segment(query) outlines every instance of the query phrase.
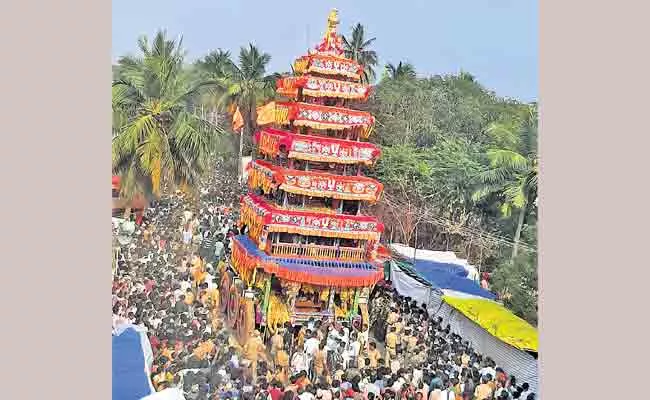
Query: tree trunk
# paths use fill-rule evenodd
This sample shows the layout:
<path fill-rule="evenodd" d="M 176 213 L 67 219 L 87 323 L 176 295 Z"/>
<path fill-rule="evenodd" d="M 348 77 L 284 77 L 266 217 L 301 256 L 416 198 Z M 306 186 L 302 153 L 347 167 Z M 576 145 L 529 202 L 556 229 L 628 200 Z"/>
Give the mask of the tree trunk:
<path fill-rule="evenodd" d="M 243 127 L 240 131 L 239 151 L 238 168 L 238 179 L 240 184 L 242 184 L 243 179 L 243 143 L 244 133 L 244 129 Z"/>
<path fill-rule="evenodd" d="M 514 239 L 513 249 L 511 259 L 512 261 L 517 256 L 519 244 L 520 237 L 526 214 L 527 206 L 528 205 L 524 205 L 520 211 L 519 215 L 515 234 Z"/>

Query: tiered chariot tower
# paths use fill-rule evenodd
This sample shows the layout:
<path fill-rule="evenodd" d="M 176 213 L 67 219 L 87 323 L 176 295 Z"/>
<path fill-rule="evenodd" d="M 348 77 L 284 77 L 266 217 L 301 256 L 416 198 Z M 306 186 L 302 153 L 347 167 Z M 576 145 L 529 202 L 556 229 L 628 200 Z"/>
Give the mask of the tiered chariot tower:
<path fill-rule="evenodd" d="M 373 203 L 379 199 L 383 188 L 382 184 L 363 175 L 363 168 L 372 166 L 380 155 L 378 147 L 366 141 L 372 132 L 374 118 L 370 113 L 353 109 L 354 105 L 366 100 L 372 88 L 360 82 L 363 67 L 356 62 L 344 57 L 341 38 L 337 33 L 338 16 L 335 9 L 329 14 L 327 31 L 318 47 L 293 63 L 295 76 L 278 79 L 274 125 L 262 127 L 256 134 L 257 156 L 247 167 L 249 193 L 241 198 L 240 223 L 246 234 L 234 237 L 232 251 L 232 270 L 224 271 L 222 278 L 222 307 L 228 323 L 239 332 L 240 340 L 245 341 L 251 333 L 254 325 L 254 302 L 260 307 L 266 332 L 273 333 L 281 323 L 301 324 L 311 317 L 318 319 L 325 317 L 352 320 L 357 330 L 367 330 L 367 300 L 371 289 L 383 276 L 383 269 L 376 259 L 376 252 L 383 226 L 374 216 L 362 214 L 362 202 Z"/>

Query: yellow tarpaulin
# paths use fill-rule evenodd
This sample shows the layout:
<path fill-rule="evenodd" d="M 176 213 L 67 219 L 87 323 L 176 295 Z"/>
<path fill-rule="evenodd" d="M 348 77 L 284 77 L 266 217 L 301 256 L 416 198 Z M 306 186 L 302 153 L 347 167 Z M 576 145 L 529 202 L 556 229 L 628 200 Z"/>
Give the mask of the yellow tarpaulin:
<path fill-rule="evenodd" d="M 518 349 L 538 352 L 538 332 L 534 327 L 499 304 L 490 300 L 459 298 L 455 297 L 443 296 L 443 300 L 462 313 L 468 318 L 482 327 L 494 336 Z"/>
<path fill-rule="evenodd" d="M 257 125 L 260 126 L 270 124 L 274 122 L 275 116 L 275 102 L 270 102 L 265 105 L 256 108 L 257 114 Z M 238 107 L 234 112 L 233 119 L 233 128 L 236 132 L 243 127 L 244 123 L 243 118 Z"/>

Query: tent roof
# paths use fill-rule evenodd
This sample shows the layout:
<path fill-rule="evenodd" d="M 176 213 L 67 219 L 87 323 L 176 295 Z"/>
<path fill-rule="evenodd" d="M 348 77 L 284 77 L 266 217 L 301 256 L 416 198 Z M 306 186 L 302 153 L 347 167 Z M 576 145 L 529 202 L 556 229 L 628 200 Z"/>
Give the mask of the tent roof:
<path fill-rule="evenodd" d="M 145 396 L 150 395 L 153 391 L 149 377 L 146 371 L 147 370 L 141 334 L 134 327 L 128 327 L 118 335 L 112 335 L 112 398 L 118 400 L 138 400 Z"/>
<path fill-rule="evenodd" d="M 482 327 L 494 336 L 516 348 L 527 351 L 538 352 L 538 334 L 537 329 L 524 320 L 518 317 L 501 305 L 492 301 L 481 299 L 465 299 L 447 296 L 443 296 L 443 300 L 462 313 L 468 318 Z"/>
<path fill-rule="evenodd" d="M 441 289 L 447 289 L 493 300 L 497 297 L 494 294 L 482 288 L 474 281 L 465 277 L 465 270 L 460 266 L 454 264 L 440 263 L 432 261 L 416 260 L 415 264 L 403 258 L 394 260 L 403 271 L 410 271 L 411 275 L 418 275 L 425 280 L 432 286 Z"/>
<path fill-rule="evenodd" d="M 428 281 L 433 285 L 441 289 L 450 289 L 455 291 L 469 294 L 493 300 L 497 297 L 489 291 L 482 288 L 473 280 L 450 273 L 446 270 L 427 267 L 425 264 L 419 263 L 414 266 L 415 270 Z"/>
<path fill-rule="evenodd" d="M 476 281 L 478 278 L 478 271 L 476 267 L 469 264 L 467 260 L 465 259 L 458 258 L 454 252 L 450 251 L 439 251 L 420 249 L 415 249 L 412 247 L 397 243 L 392 243 L 390 246 L 394 254 L 398 254 L 407 259 L 413 259 L 414 257 L 419 261 L 435 262 L 449 264 L 461 267 L 466 271 L 465 276 Z"/>

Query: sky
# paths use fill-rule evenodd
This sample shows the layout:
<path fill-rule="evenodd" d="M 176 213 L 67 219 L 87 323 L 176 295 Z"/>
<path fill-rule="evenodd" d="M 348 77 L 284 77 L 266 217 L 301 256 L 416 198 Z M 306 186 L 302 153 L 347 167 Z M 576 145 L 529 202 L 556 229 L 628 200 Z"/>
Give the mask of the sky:
<path fill-rule="evenodd" d="M 462 69 L 474 75 L 479 82 L 499 95 L 526 101 L 536 100 L 538 95 L 538 2 L 531 0 L 403 0 L 399 1 L 365 0 L 229 0 L 112 0 L 112 57 L 114 63 L 120 55 L 137 53 L 137 37 L 145 34 L 152 37 L 158 29 L 165 29 L 170 37 L 181 36 L 190 61 L 199 58 L 211 50 L 222 48 L 238 55 L 239 47 L 252 43 L 272 56 L 268 71 L 288 71 L 293 60 L 318 43 L 325 29 L 329 9 L 339 9 L 339 33 L 348 34 L 357 21 L 363 24 L 369 37 L 377 37 L 371 48 L 378 52 L 380 65 L 405 61 L 412 63 L 420 76 L 457 73 Z"/>

